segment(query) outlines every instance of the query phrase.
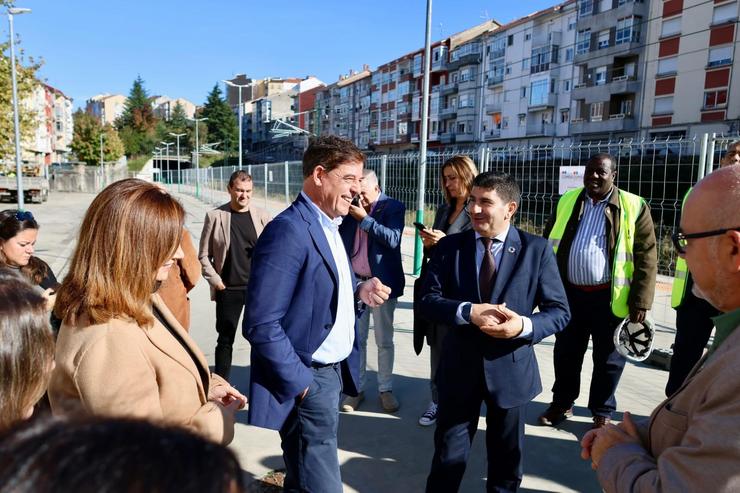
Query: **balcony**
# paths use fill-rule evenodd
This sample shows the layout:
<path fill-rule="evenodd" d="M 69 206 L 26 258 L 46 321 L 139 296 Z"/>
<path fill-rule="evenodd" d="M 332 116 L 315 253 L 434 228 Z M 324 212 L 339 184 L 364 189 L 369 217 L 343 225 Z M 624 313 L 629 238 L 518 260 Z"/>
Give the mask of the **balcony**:
<path fill-rule="evenodd" d="M 599 85 L 591 85 L 584 83 L 576 84 L 572 91 L 571 98 L 577 100 L 584 100 L 586 104 L 609 100 L 611 95 L 616 94 L 630 94 L 639 92 L 641 83 L 640 81 L 628 76 L 613 77 L 609 82 Z"/>
<path fill-rule="evenodd" d="M 526 136 L 555 136 L 555 123 L 546 123 L 538 122 L 536 123 L 528 123 L 526 127 Z"/>
<path fill-rule="evenodd" d="M 441 95 L 446 95 L 451 94 L 457 92 L 458 88 L 458 83 L 456 82 L 452 82 L 445 84 L 436 86 L 435 88 L 438 88 L 440 96 Z"/>
<path fill-rule="evenodd" d="M 499 129 L 492 129 L 484 132 L 483 136 L 484 140 L 492 140 L 501 138 L 501 130 Z"/>
<path fill-rule="evenodd" d="M 456 139 L 455 140 L 456 134 L 453 132 L 446 132 L 439 135 L 439 139 L 441 143 L 447 144 L 454 143 Z"/>
<path fill-rule="evenodd" d="M 443 71 L 448 70 L 448 65 L 446 61 L 446 52 L 445 50 L 438 60 L 432 62 L 430 68 L 431 72 Z"/>
<path fill-rule="evenodd" d="M 467 132 L 463 133 L 456 133 L 455 136 L 455 142 L 458 143 L 462 143 L 473 142 L 475 139 L 475 135 L 471 132 Z"/>
<path fill-rule="evenodd" d="M 439 112 L 439 116 L 442 118 L 454 118 L 456 115 L 457 111 L 456 107 L 452 106 L 448 106 L 446 107 L 440 108 Z"/>
<path fill-rule="evenodd" d="M 485 110 L 487 114 L 502 112 L 503 102 L 503 97 L 487 97 L 485 101 Z"/>
<path fill-rule="evenodd" d="M 459 118 L 469 116 L 475 116 L 477 112 L 478 108 L 477 109 L 477 104 L 473 103 L 473 104 L 462 105 L 458 107 L 457 112 L 457 117 Z"/>
<path fill-rule="evenodd" d="M 459 47 L 452 51 L 448 65 L 448 70 L 453 70 L 460 67 L 460 66 L 480 63 L 481 59 L 482 47 L 481 43 L 469 43 Z"/>
<path fill-rule="evenodd" d="M 632 115 L 618 114 L 614 114 L 604 117 L 599 121 L 575 118 L 571 119 L 570 126 L 571 133 L 576 134 L 619 132 L 634 131 L 638 130 L 638 126 L 636 120 Z"/>
<path fill-rule="evenodd" d="M 528 111 L 532 112 L 545 110 L 546 109 L 555 107 L 557 99 L 557 95 L 553 93 L 548 93 L 545 97 L 539 98 L 535 101 L 530 100 L 528 104 Z"/>
<path fill-rule="evenodd" d="M 420 138 L 419 134 L 417 133 L 412 133 L 410 137 L 410 141 L 414 143 L 417 142 L 419 142 Z"/>
<path fill-rule="evenodd" d="M 487 77 L 487 84 L 489 87 L 497 85 L 502 84 L 504 80 L 504 76 L 503 72 L 496 73 L 494 70 L 489 70 Z"/>

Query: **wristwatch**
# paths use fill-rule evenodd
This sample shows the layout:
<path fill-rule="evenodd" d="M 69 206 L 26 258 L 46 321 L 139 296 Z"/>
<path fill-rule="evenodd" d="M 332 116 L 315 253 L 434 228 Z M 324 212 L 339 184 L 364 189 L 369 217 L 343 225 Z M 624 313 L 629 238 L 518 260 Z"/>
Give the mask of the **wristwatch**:
<path fill-rule="evenodd" d="M 472 305 L 471 303 L 467 303 L 462 307 L 461 312 L 461 316 L 468 324 L 472 323 L 471 320 L 471 315 Z"/>

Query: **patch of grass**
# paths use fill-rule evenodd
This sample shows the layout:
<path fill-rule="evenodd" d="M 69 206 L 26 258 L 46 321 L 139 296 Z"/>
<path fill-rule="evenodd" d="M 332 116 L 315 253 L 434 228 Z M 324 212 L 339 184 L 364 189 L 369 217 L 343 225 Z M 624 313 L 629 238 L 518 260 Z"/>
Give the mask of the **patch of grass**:
<path fill-rule="evenodd" d="M 131 172 L 139 172 L 143 167 L 151 158 L 150 156 L 143 155 L 141 156 L 136 156 L 132 157 L 127 160 L 128 170 Z"/>

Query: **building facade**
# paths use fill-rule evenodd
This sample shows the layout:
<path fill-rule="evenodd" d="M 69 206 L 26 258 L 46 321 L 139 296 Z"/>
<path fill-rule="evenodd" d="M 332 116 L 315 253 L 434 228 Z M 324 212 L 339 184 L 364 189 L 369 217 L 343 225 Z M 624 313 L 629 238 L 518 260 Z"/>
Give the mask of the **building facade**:
<path fill-rule="evenodd" d="M 86 107 L 85 111 L 89 114 L 95 117 L 103 124 L 113 124 L 118 117 L 124 112 L 127 97 L 119 94 L 101 94 L 92 97 L 86 101 Z"/>

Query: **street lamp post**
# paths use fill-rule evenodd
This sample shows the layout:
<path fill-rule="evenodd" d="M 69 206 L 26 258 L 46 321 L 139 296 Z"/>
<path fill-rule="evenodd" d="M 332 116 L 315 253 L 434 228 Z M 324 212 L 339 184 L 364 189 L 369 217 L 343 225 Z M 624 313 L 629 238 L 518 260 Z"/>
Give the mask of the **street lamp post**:
<path fill-rule="evenodd" d="M 194 118 L 190 119 L 195 123 L 195 157 L 196 179 L 196 198 L 199 198 L 200 179 L 199 176 L 200 172 L 199 157 L 200 152 L 199 143 L 199 131 L 198 127 L 200 122 L 208 120 L 207 116 L 202 118 Z"/>
<path fill-rule="evenodd" d="M 171 174 L 169 172 L 169 146 L 175 144 L 171 142 L 167 143 L 168 142 L 161 142 L 161 145 L 164 145 L 167 158 L 168 166 L 168 176 L 172 177 L 171 176 Z M 163 166 L 163 161 L 161 161 L 161 162 Z M 171 177 L 170 179 L 170 185 L 171 183 Z"/>
<path fill-rule="evenodd" d="M 106 186 L 107 182 L 106 169 L 105 171 L 104 153 L 104 145 L 103 140 L 105 135 L 102 131 L 100 134 L 100 168 L 103 175 L 103 186 Z"/>
<path fill-rule="evenodd" d="M 241 91 L 243 87 L 248 87 L 250 84 L 239 85 L 227 80 L 222 81 L 227 85 L 238 88 L 238 115 L 239 137 L 239 156 L 238 163 L 239 169 L 242 169 L 242 161 L 243 157 L 242 146 L 242 123 L 243 117 L 242 113 L 243 109 L 242 98 L 242 93 Z"/>
<path fill-rule="evenodd" d="M 186 136 L 188 134 L 184 133 L 178 134 L 170 132 L 169 135 L 176 138 L 177 159 L 178 181 L 178 192 L 182 191 L 180 187 L 181 185 L 181 172 L 180 149 L 180 137 Z"/>
<path fill-rule="evenodd" d="M 29 8 L 9 8 L 7 11 L 9 22 L 9 29 L 11 62 L 12 95 L 14 124 L 15 146 L 16 172 L 17 192 L 17 206 L 19 210 L 23 210 L 24 206 L 24 195 L 22 177 L 22 167 L 20 141 L 19 115 L 17 93 L 16 67 L 14 46 L 15 42 L 14 37 L 14 33 L 13 16 L 32 12 Z"/>

